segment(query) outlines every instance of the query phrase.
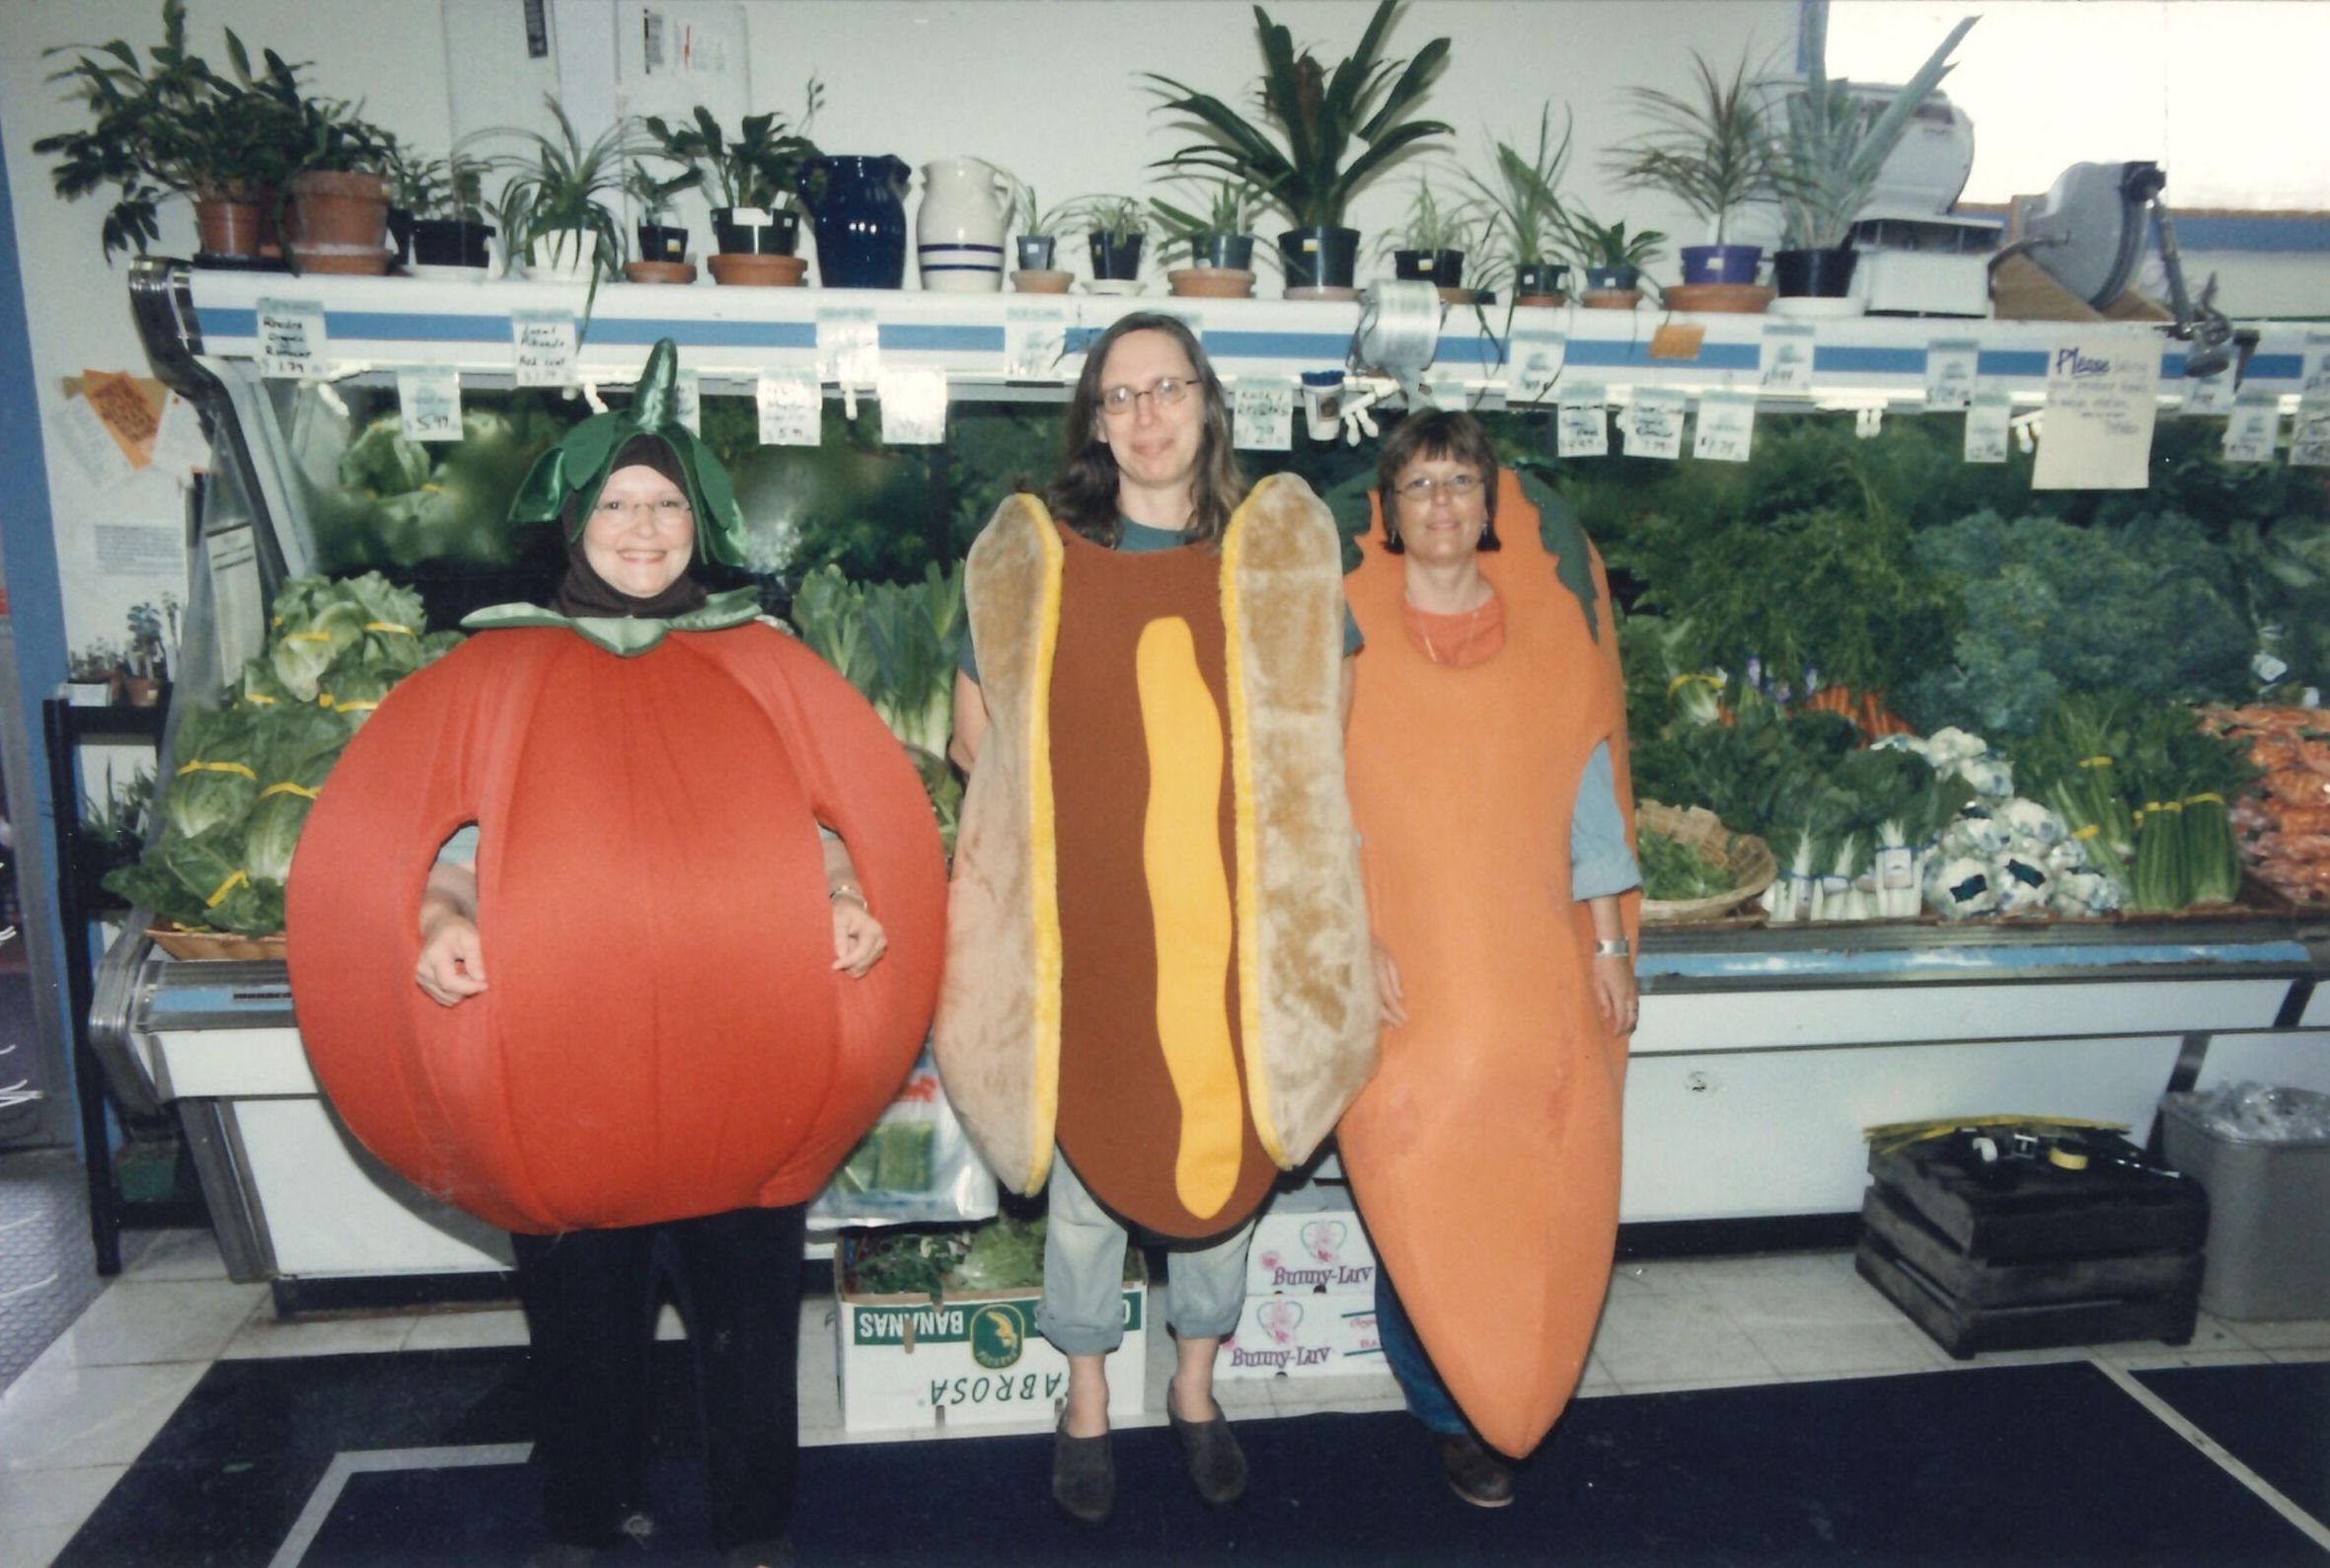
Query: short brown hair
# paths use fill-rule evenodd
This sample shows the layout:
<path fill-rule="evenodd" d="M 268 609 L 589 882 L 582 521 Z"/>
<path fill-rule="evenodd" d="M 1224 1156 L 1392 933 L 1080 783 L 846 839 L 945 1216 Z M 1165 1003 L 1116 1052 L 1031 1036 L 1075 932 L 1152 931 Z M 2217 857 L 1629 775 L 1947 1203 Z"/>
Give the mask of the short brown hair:
<path fill-rule="evenodd" d="M 1433 410 L 1406 415 L 1384 443 L 1377 466 L 1376 486 L 1386 526 L 1385 548 L 1393 555 L 1405 552 L 1396 530 L 1396 479 L 1411 462 L 1449 460 L 1473 468 L 1483 484 L 1487 519 L 1477 548 L 1483 552 L 1502 549 L 1495 527 L 1499 466 L 1486 428 L 1469 412 Z"/>

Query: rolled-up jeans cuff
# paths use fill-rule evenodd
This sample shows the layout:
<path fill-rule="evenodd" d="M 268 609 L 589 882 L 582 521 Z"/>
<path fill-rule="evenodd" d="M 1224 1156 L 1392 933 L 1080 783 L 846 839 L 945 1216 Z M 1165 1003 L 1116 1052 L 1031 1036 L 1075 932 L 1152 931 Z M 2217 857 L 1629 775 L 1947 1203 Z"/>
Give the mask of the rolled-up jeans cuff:
<path fill-rule="evenodd" d="M 1063 1355 L 1109 1355 L 1121 1345 L 1124 1336 L 1121 1327 L 1111 1330 L 1103 1330 L 1082 1325 L 1061 1325 L 1052 1320 L 1048 1311 L 1039 1305 L 1037 1326 L 1044 1338 Z"/>

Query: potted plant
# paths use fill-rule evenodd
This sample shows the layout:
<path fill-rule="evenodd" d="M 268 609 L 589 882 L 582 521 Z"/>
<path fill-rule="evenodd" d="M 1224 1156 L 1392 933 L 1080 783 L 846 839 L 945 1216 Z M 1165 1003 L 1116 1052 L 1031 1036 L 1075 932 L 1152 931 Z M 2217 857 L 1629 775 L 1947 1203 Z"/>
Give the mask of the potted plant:
<path fill-rule="evenodd" d="M 1084 198 L 1075 198 L 1049 208 L 1042 207 L 1032 185 L 1010 175 L 1013 187 L 1013 225 L 1018 268 L 1012 274 L 1015 289 L 1028 292 L 1065 292 L 1073 279 L 1073 272 L 1055 266 L 1058 234 L 1061 227 L 1074 220 Z"/>
<path fill-rule="evenodd" d="M 284 233 L 294 271 L 375 275 L 385 272 L 394 254 L 388 244 L 389 189 L 383 174 L 390 143 L 386 133 L 362 119 L 350 102 L 307 96 L 299 90 L 295 71 L 270 50 L 266 54 L 268 72 L 259 85 L 260 96 L 275 101 L 291 133 L 291 170 L 285 191 Z"/>
<path fill-rule="evenodd" d="M 1857 93 L 1847 80 L 1828 78 L 1825 67 L 1826 11 L 1816 6 L 1805 11 L 1806 82 L 1784 99 L 1773 178 L 1784 219 L 1783 248 L 1774 258 L 1775 283 L 1781 296 L 1841 298 L 1848 293 L 1852 269 L 1851 229 L 1873 193 L 1884 163 L 1905 134 L 1912 117 L 1951 68 L 1947 57 L 1978 19 L 1963 18 L 1909 81 L 1882 107 Z"/>
<path fill-rule="evenodd" d="M 1566 117 L 1564 135 L 1559 145 L 1550 144 L 1548 105 L 1541 111 L 1540 135 L 1534 156 L 1525 156 L 1509 142 L 1496 143 L 1496 179 L 1493 184 L 1468 175 L 1488 210 L 1491 231 L 1502 230 L 1510 250 L 1501 266 L 1510 268 L 1515 303 L 1531 305 L 1561 304 L 1567 281 L 1568 265 L 1552 257 L 1553 250 L 1563 236 L 1564 207 L 1557 190 L 1571 149 L 1572 122 Z"/>
<path fill-rule="evenodd" d="M 1148 219 L 1142 203 L 1133 197 L 1101 194 L 1084 197 L 1071 205 L 1074 221 L 1082 223 L 1089 233 L 1092 282 L 1127 285 L 1116 292 L 1136 291 Z"/>
<path fill-rule="evenodd" d="M 702 177 L 693 167 L 669 178 L 660 177 L 642 160 L 635 157 L 627 166 L 623 188 L 636 208 L 637 259 L 624 266 L 626 278 L 635 282 L 681 284 L 694 282 L 698 271 L 688 260 L 688 228 L 671 222 L 671 199 L 681 190 L 698 187 Z"/>
<path fill-rule="evenodd" d="M 104 256 L 134 249 L 141 255 L 159 236 L 159 204 L 177 194 L 193 198 L 200 237 L 199 264 L 250 264 L 273 244 L 264 222 L 274 188 L 289 171 L 289 132 L 275 105 L 246 85 L 222 76 L 187 47 L 185 0 L 164 0 L 164 39 L 142 56 L 136 47 L 118 38 L 100 45 L 66 45 L 47 53 L 75 52 L 75 61 L 49 78 L 67 83 L 90 116 L 86 127 L 42 137 L 32 145 L 36 154 L 56 159 L 51 182 L 56 194 L 69 200 L 111 187 L 115 197 L 101 229 Z M 250 57 L 240 38 L 229 29 L 225 36 L 231 58 L 247 83 Z"/>
<path fill-rule="evenodd" d="M 609 201 L 622 189 L 624 163 L 637 149 L 630 120 L 619 120 L 586 145 L 556 97 L 544 99 L 557 123 L 557 135 L 511 129 L 501 131 L 532 143 L 529 151 L 496 155 L 493 167 L 511 172 L 495 210 L 513 258 L 523 257 L 530 275 L 591 284 L 593 300 L 598 279 L 616 268 L 622 253 L 619 225 Z"/>
<path fill-rule="evenodd" d="M 438 276 L 450 270 L 481 277 L 489 265 L 489 243 L 497 230 L 485 218 L 484 179 L 485 163 L 456 149 L 445 159 L 415 160 L 398 149 L 390 166 L 392 234 L 398 226 L 397 211 L 407 212 L 409 264 L 416 271 Z"/>
<path fill-rule="evenodd" d="M 1418 180 L 1403 226 L 1390 241 L 1390 248 L 1396 278 L 1431 282 L 1444 292 L 1461 290 L 1466 253 L 1476 247 L 1480 221 L 1476 206 L 1467 200 L 1443 208 L 1429 180 Z"/>
<path fill-rule="evenodd" d="M 1726 81 L 1694 49 L 1692 59 L 1697 80 L 1695 97 L 1684 97 L 1649 88 L 1635 87 L 1629 94 L 1651 123 L 1651 131 L 1610 157 L 1612 171 L 1623 186 L 1667 191 L 1710 224 L 1711 243 L 1680 248 L 1685 284 L 1755 284 L 1761 248 L 1727 243 L 1727 219 L 1742 203 L 1773 191 L 1775 152 L 1771 128 L 1758 85 L 1751 81 L 1745 54 Z"/>
<path fill-rule="evenodd" d="M 1194 201 L 1186 208 L 1157 197 L 1150 202 L 1153 217 L 1168 239 L 1186 246 L 1191 268 L 1218 268 L 1251 272 L 1255 237 L 1251 231 L 1260 201 L 1259 193 L 1243 182 L 1224 179 L 1205 182 L 1200 187 L 1204 199 L 1202 211 Z"/>
<path fill-rule="evenodd" d="M 759 281 L 798 281 L 806 263 L 795 257 L 800 217 L 797 201 L 803 163 L 819 153 L 805 132 L 822 103 L 822 85 L 812 77 L 805 90 L 805 111 L 796 129 L 776 112 L 742 117 L 736 137 L 726 137 L 709 109 L 695 107 L 692 121 L 675 126 L 656 115 L 642 121 L 665 157 L 686 167 L 714 204 L 712 214 L 715 245 L 712 267 L 716 280 Z M 793 266 L 723 265 L 719 258 L 739 256 L 794 259 Z"/>
<path fill-rule="evenodd" d="M 1579 206 L 1565 206 L 1560 220 L 1574 259 L 1584 273 L 1583 304 L 1593 308 L 1633 310 L 1643 296 L 1643 269 L 1658 256 L 1667 236 L 1656 230 L 1644 230 L 1629 234 L 1624 221 L 1605 225 Z"/>
<path fill-rule="evenodd" d="M 1295 226 L 1279 240 L 1288 287 L 1349 289 L 1354 281 L 1359 235 L 1343 225 L 1348 201 L 1397 154 L 1430 137 L 1452 134 L 1447 123 L 1405 117 L 1425 94 L 1450 49 L 1447 37 L 1433 38 L 1406 62 L 1382 58 L 1383 41 L 1394 16 L 1396 0 L 1381 0 L 1355 51 L 1329 72 L 1307 50 L 1297 55 L 1289 30 L 1255 7 L 1264 70 L 1260 92 L 1261 113 L 1276 137 L 1222 101 L 1157 73 L 1145 73 L 1166 99 L 1158 110 L 1196 120 L 1208 139 L 1180 149 L 1157 165 L 1182 172 L 1207 171 L 1242 182 L 1287 212 Z M 1366 148 L 1352 157 L 1354 139 Z"/>

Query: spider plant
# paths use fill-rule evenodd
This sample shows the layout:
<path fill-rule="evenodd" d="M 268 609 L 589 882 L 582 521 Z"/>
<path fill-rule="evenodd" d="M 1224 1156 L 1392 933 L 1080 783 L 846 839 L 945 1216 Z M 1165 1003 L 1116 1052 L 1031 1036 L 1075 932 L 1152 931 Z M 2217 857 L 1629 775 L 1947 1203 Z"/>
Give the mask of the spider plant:
<path fill-rule="evenodd" d="M 511 247 L 535 258 L 538 245 L 556 257 L 588 241 L 593 259 L 593 290 L 598 277 L 618 266 L 623 250 L 618 222 L 609 200 L 623 190 L 627 160 L 642 150 L 629 118 L 620 119 L 586 145 L 554 95 L 544 99 L 557 123 L 556 135 L 505 128 L 500 134 L 516 135 L 532 145 L 527 151 L 496 155 L 491 161 L 496 169 L 513 171 L 497 203 L 496 214 Z"/>

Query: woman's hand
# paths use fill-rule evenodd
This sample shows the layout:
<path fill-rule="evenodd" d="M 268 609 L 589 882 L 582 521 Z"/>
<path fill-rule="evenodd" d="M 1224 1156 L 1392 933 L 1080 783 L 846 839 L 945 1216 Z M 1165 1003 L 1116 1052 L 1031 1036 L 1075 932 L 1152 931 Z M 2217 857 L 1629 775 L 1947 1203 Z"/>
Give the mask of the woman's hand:
<path fill-rule="evenodd" d="M 832 901 L 835 961 L 832 968 L 844 971 L 854 978 L 863 978 L 886 950 L 886 933 L 867 908 L 854 897 L 845 895 Z"/>
<path fill-rule="evenodd" d="M 442 912 L 427 927 L 416 965 L 415 982 L 436 1003 L 449 1008 L 488 989 L 479 932 L 474 922 L 458 913 Z"/>
<path fill-rule="evenodd" d="M 1382 941 L 1371 934 L 1372 958 L 1382 1019 L 1387 1026 L 1402 1026 L 1408 1021 L 1404 1007 L 1404 992 L 1396 964 Z"/>
<path fill-rule="evenodd" d="M 1638 993 L 1630 955 L 1596 955 L 1592 960 L 1592 983 L 1598 1008 L 1604 1020 L 1617 1035 L 1624 1036 L 1634 1031 L 1638 1017 Z"/>

